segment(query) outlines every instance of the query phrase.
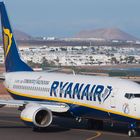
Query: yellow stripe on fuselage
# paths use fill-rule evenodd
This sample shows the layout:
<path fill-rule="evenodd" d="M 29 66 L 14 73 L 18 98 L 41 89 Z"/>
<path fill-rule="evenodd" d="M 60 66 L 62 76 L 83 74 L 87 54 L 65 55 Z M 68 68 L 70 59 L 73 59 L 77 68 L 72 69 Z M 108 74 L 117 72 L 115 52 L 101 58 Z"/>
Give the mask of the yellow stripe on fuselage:
<path fill-rule="evenodd" d="M 11 91 L 13 90 L 7 88 L 8 92 L 10 92 L 10 93 L 24 97 L 28 97 L 34 99 L 41 99 L 45 100 L 56 101 L 60 102 L 73 104 L 86 107 L 102 111 L 109 113 L 113 113 L 114 114 L 123 116 L 138 120 L 140 120 L 140 117 L 132 116 L 134 115 L 124 114 L 123 112 L 115 111 L 99 107 L 84 103 L 77 102 L 70 100 L 64 99 L 57 97 L 50 97 L 40 96 L 32 95 L 21 93 L 15 91 Z"/>

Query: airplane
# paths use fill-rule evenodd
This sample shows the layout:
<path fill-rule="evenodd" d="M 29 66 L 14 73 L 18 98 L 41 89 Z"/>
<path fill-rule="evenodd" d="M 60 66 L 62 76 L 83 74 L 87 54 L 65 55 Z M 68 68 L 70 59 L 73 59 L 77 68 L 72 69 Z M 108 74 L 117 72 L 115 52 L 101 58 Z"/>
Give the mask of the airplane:
<path fill-rule="evenodd" d="M 4 2 L 0 2 L 0 9 L 2 29 L 3 45 L 4 50 L 5 66 L 6 71 L 3 78 L 5 87 L 8 92 L 14 99 L 10 100 L 0 100 L 0 105 L 15 105 L 19 106 L 21 120 L 26 124 L 32 127 L 34 131 L 38 131 L 42 129 L 50 126 L 55 115 L 74 118 L 80 122 L 81 119 L 86 119 L 88 123 L 88 127 L 91 129 L 102 129 L 104 121 L 124 123 L 128 126 L 128 136 L 133 137 L 137 135 L 137 131 L 140 127 L 140 85 L 132 81 L 117 78 L 98 76 L 77 75 L 57 73 L 41 72 L 36 72 L 23 61 L 20 57 L 12 29 L 9 20 Z"/>

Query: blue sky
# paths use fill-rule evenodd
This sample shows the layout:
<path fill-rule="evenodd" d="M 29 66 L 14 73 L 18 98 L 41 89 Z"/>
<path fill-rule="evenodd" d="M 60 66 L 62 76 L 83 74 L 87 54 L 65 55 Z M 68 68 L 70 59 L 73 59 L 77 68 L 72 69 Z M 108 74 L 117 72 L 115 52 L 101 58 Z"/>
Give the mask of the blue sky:
<path fill-rule="evenodd" d="M 140 0 L 37 0 L 39 1 L 33 0 L 5 0 L 6 5 L 8 10 L 8 13 L 14 28 L 19 29 L 33 36 L 46 36 L 67 37 L 74 36 L 78 32 L 82 30 L 91 29 L 114 27 L 120 28 L 121 29 L 139 38 L 140 38 Z"/>

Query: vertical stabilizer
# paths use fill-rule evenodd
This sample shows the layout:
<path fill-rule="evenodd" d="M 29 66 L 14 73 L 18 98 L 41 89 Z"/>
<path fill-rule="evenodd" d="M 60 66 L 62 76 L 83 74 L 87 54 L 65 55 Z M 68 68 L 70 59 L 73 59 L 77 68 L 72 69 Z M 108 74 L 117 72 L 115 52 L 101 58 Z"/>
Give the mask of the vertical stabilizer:
<path fill-rule="evenodd" d="M 23 71 L 33 71 L 32 68 L 30 68 L 27 64 L 22 61 L 19 55 L 18 50 L 15 39 L 14 38 L 14 37 L 10 23 L 7 13 L 4 2 L 0 2 L 0 9 L 1 21 L 2 29 L 1 27 L 2 31 L 3 43 L 4 52 L 5 64 L 6 72 Z"/>

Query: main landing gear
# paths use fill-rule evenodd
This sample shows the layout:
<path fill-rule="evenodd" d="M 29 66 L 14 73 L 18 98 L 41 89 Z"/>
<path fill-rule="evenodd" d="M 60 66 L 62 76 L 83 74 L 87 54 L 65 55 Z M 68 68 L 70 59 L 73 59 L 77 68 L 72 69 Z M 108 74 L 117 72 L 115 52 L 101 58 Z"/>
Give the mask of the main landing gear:
<path fill-rule="evenodd" d="M 88 119 L 87 125 L 88 129 L 94 129 L 99 130 L 103 130 L 103 121 L 101 120 Z"/>

